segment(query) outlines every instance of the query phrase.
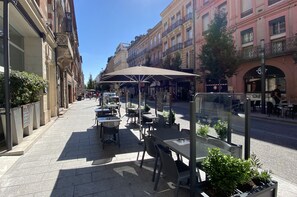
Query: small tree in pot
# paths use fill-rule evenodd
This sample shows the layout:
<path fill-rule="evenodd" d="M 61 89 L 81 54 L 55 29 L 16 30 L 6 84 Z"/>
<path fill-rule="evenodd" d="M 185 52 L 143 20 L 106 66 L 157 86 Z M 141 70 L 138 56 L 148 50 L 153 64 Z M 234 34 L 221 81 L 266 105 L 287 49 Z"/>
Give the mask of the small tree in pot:
<path fill-rule="evenodd" d="M 227 121 L 218 120 L 218 121 L 214 126 L 214 128 L 218 136 L 221 140 L 225 140 L 227 137 L 228 129 L 228 125 Z"/>

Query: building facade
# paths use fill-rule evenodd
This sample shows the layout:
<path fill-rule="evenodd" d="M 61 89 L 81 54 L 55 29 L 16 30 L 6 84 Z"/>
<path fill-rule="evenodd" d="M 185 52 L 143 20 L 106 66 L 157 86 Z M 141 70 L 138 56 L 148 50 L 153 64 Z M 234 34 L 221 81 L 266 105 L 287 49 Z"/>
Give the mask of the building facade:
<path fill-rule="evenodd" d="M 193 17 L 193 0 L 174 0 L 161 12 L 162 22 L 162 29 L 163 63 L 163 67 L 168 69 L 172 69 L 179 70 L 186 72 L 194 73 L 196 69 L 195 65 L 194 56 L 194 38 L 193 34 L 194 30 L 193 26 L 194 22 Z M 182 79 L 184 80 L 176 81 L 172 84 L 167 84 L 172 87 L 173 85 L 172 92 L 174 99 L 181 100 L 189 100 L 194 92 L 195 86 L 195 82 L 187 79 Z M 180 65 L 174 65 L 173 60 L 180 58 Z M 171 64 L 172 66 L 167 65 Z"/>
<path fill-rule="evenodd" d="M 297 1 L 293 0 L 263 0 L 259 1 L 247 0 L 236 1 L 212 0 L 198 0 L 196 10 L 197 19 L 196 32 L 196 43 L 197 49 L 196 53 L 199 53 L 199 48 L 203 43 L 203 36 L 216 11 L 219 10 L 227 12 L 228 27 L 234 29 L 234 40 L 238 51 L 243 59 L 243 62 L 236 73 L 228 82 L 228 91 L 241 92 L 251 94 L 255 97 L 260 97 L 261 93 L 261 41 L 264 40 L 265 62 L 265 79 L 266 85 L 265 90 L 268 98 L 271 92 L 276 88 L 276 85 L 280 85 L 281 91 L 288 101 L 297 102 L 297 90 L 294 83 L 297 79 L 297 72 L 296 65 L 293 59 L 293 55 L 297 48 L 296 44 L 297 24 L 294 14 L 297 10 Z M 205 90 L 202 85 L 201 91 Z"/>
<path fill-rule="evenodd" d="M 117 48 L 115 52 L 114 59 L 114 71 L 116 70 L 120 70 L 126 68 L 128 68 L 127 57 L 128 59 L 128 50 L 129 44 L 121 43 L 120 43 Z"/>
<path fill-rule="evenodd" d="M 67 103 L 72 102 L 76 99 L 76 95 L 83 89 L 83 74 L 81 66 L 82 59 L 79 53 L 78 42 L 74 9 L 73 0 L 33 0 L 31 1 L 9 1 L 8 5 L 9 17 L 9 28 L 10 66 L 10 70 L 24 71 L 37 74 L 48 82 L 48 86 L 40 100 L 40 124 L 44 125 L 49 122 L 51 118 L 58 115 L 60 107 L 68 107 Z M 3 0 L 0 3 L 1 10 L 0 15 L 0 27 L 3 33 Z M 3 49 L 0 52 L 0 72 L 4 72 Z M 3 38 L 1 34 L 0 39 L 3 46 Z"/>
<path fill-rule="evenodd" d="M 148 32 L 146 36 L 148 37 L 148 51 L 146 59 L 146 66 L 158 67 L 162 67 L 162 37 L 161 39 L 162 31 L 162 24 L 160 21 L 158 24 L 153 27 L 153 28 L 148 30 Z"/>

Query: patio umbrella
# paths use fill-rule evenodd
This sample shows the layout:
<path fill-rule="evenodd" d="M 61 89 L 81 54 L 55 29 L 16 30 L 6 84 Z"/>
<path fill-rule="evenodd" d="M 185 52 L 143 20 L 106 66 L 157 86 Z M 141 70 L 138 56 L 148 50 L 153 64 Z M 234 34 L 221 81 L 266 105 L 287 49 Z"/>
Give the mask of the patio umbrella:
<path fill-rule="evenodd" d="M 133 81 L 138 83 L 138 90 L 139 100 L 138 98 L 139 106 L 139 120 L 140 122 L 141 115 L 141 111 L 140 107 L 141 101 L 141 83 L 149 81 L 150 82 L 164 80 L 169 80 L 181 78 L 192 77 L 199 77 L 199 75 L 183 72 L 172 70 L 153 67 L 141 66 L 142 65 L 138 66 L 130 67 L 127 68 L 108 73 L 107 73 L 103 76 L 101 80 L 104 81 L 116 81 L 127 82 L 131 82 Z"/>

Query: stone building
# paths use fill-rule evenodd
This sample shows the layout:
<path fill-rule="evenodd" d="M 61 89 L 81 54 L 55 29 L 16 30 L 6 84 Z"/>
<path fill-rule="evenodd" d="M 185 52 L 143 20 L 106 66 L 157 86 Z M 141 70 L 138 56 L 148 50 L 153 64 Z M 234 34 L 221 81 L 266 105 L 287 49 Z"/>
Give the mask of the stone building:
<path fill-rule="evenodd" d="M 297 27 L 297 21 L 293 14 L 297 11 L 297 0 L 263 0 L 259 1 L 247 0 L 236 1 L 216 0 L 197 0 L 196 15 L 197 15 L 196 24 L 196 37 L 197 53 L 199 52 L 199 48 L 203 43 L 203 33 L 207 31 L 208 25 L 212 19 L 214 14 L 218 9 L 227 12 L 228 27 L 235 30 L 233 35 L 236 47 L 244 60 L 237 72 L 232 78 L 228 80 L 228 87 L 229 91 L 250 93 L 255 97 L 260 97 L 261 89 L 261 45 L 261 39 L 264 43 L 265 57 L 265 80 L 266 84 L 265 91 L 269 98 L 270 92 L 278 85 L 280 85 L 281 91 L 288 101 L 297 102 L 297 90 L 294 83 L 297 79 L 297 72 L 296 65 L 294 61 L 294 52 L 296 55 Z M 203 91 L 202 87 L 199 91 Z"/>

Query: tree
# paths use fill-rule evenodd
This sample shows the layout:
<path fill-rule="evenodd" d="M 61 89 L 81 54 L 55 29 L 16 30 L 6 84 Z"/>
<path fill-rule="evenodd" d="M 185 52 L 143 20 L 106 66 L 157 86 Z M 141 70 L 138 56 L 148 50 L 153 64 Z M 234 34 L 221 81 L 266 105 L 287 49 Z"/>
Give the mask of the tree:
<path fill-rule="evenodd" d="M 216 12 L 214 18 L 209 26 L 209 30 L 205 36 L 206 43 L 202 46 L 201 53 L 199 54 L 199 58 L 201 61 L 202 65 L 205 69 L 209 73 L 207 77 L 211 79 L 216 79 L 220 84 L 220 81 L 226 79 L 226 77 L 231 77 L 236 71 L 239 66 L 240 62 L 239 56 L 237 56 L 236 47 L 235 49 L 232 33 L 234 33 L 227 29 L 227 20 L 226 13 L 220 12 Z"/>
<path fill-rule="evenodd" d="M 151 58 L 149 54 L 147 54 L 145 58 L 145 62 L 144 66 L 151 66 L 152 65 L 151 60 Z"/>
<path fill-rule="evenodd" d="M 87 89 L 94 89 L 95 87 L 95 83 L 92 78 L 92 76 L 90 73 L 89 79 L 87 85 Z"/>
<path fill-rule="evenodd" d="M 168 54 L 165 59 L 164 59 L 162 63 L 162 67 L 166 69 L 170 69 L 171 65 L 171 59 L 172 59 L 170 54 Z"/>
<path fill-rule="evenodd" d="M 179 52 L 177 52 L 176 51 L 175 56 L 172 60 L 171 65 L 171 69 L 174 70 L 180 70 L 180 65 L 181 67 L 182 61 L 181 56 Z"/>

